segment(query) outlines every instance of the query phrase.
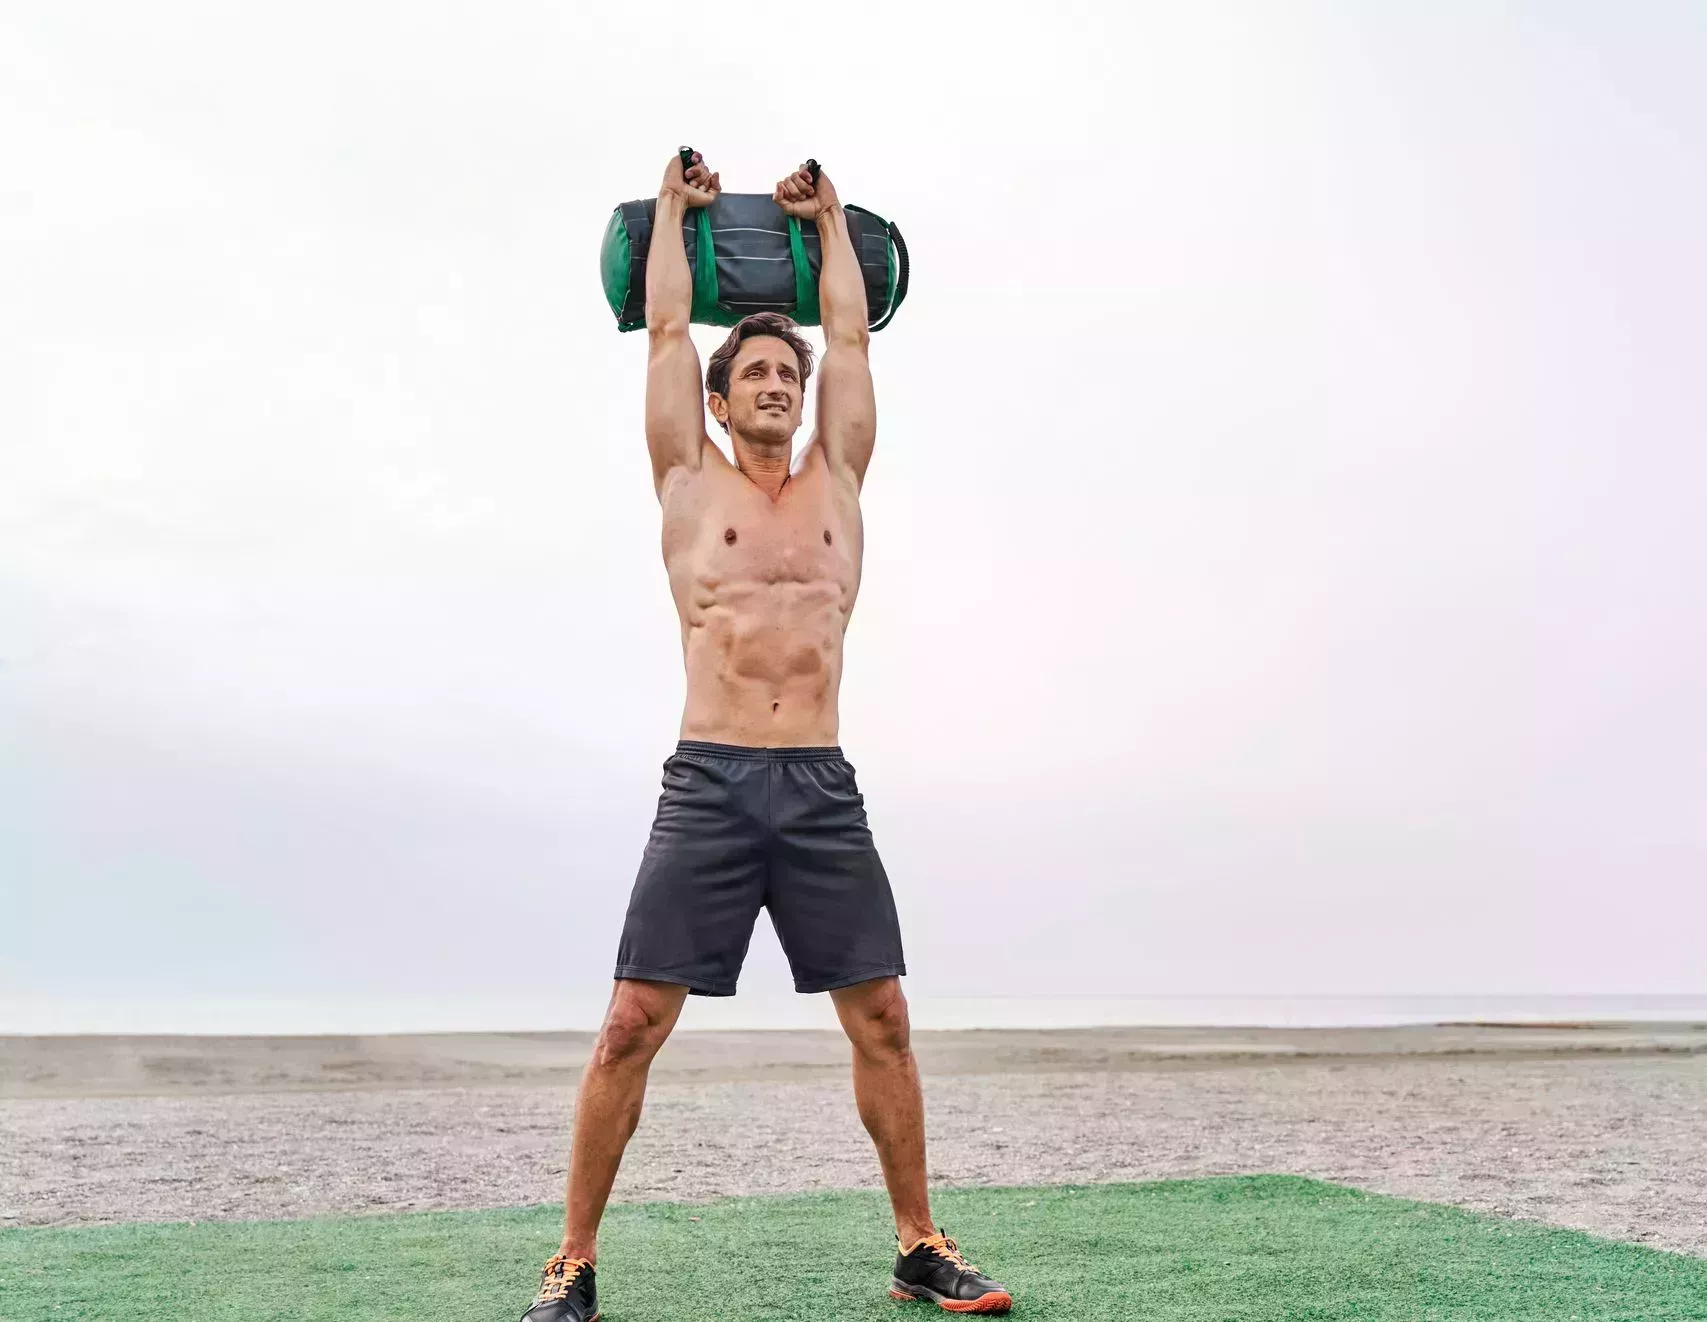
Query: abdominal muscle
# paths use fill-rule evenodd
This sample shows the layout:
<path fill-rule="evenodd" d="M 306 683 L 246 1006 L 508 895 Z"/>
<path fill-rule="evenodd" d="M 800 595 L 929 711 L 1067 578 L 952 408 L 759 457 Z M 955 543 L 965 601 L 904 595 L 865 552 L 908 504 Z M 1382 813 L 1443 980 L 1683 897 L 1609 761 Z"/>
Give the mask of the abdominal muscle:
<path fill-rule="evenodd" d="M 683 637 L 687 695 L 681 738 L 748 746 L 834 746 L 838 737 L 838 696 L 846 616 L 842 608 L 843 587 L 829 579 L 813 581 L 694 583 L 689 609 L 683 611 Z"/>

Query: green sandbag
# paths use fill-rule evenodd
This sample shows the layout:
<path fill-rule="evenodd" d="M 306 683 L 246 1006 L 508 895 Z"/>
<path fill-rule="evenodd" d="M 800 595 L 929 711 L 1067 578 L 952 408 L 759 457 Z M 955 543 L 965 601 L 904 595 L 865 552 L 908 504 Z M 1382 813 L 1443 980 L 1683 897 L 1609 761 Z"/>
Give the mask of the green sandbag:
<path fill-rule="evenodd" d="M 787 215 L 770 196 L 758 194 L 722 194 L 707 207 L 689 208 L 683 224 L 684 244 L 693 279 L 692 323 L 729 327 L 745 316 L 764 311 L 782 312 L 804 326 L 821 325 L 818 292 L 821 251 L 817 230 Z M 643 328 L 646 262 L 656 208 L 655 198 L 622 203 L 613 211 L 601 245 L 601 275 L 606 296 L 621 332 Z M 906 247 L 898 228 L 870 211 L 849 204 L 843 208 L 865 286 L 868 327 L 874 331 L 887 326 L 906 295 L 909 269 Z"/>

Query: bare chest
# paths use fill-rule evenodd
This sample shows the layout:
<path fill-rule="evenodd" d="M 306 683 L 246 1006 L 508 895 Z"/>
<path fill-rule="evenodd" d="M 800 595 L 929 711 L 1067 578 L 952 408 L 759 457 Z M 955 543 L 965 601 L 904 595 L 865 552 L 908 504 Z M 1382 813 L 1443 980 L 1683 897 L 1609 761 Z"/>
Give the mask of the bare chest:
<path fill-rule="evenodd" d="M 835 510 L 827 504 L 804 501 L 797 505 L 781 508 L 754 507 L 745 502 L 731 502 L 732 507 L 708 510 L 696 541 L 696 558 L 700 575 L 716 581 L 807 582 L 842 579 L 851 565 L 847 537 Z"/>
<path fill-rule="evenodd" d="M 775 501 L 737 474 L 722 477 L 665 523 L 664 552 L 674 588 L 704 606 L 756 588 L 803 589 L 835 599 L 850 610 L 859 579 L 861 533 L 857 501 L 844 500 L 833 486 L 811 473 L 792 480 Z"/>

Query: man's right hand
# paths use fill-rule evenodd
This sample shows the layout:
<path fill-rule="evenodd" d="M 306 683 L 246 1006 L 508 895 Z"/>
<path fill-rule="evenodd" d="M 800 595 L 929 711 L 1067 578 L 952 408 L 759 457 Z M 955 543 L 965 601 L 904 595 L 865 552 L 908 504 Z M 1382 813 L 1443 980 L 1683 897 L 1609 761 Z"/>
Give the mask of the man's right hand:
<path fill-rule="evenodd" d="M 710 171 L 699 152 L 693 152 L 692 163 L 685 170 L 679 153 L 672 156 L 666 169 L 660 192 L 677 195 L 687 207 L 704 207 L 714 201 L 721 191 L 719 175 Z"/>

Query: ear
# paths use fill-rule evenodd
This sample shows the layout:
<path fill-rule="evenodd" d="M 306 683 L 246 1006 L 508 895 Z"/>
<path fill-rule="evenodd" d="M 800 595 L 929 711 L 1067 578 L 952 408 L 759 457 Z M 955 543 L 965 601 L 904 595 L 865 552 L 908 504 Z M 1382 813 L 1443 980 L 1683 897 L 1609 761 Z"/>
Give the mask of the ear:
<path fill-rule="evenodd" d="M 727 428 L 729 413 L 728 401 L 720 393 L 710 392 L 707 397 L 707 404 L 715 420 Z"/>

